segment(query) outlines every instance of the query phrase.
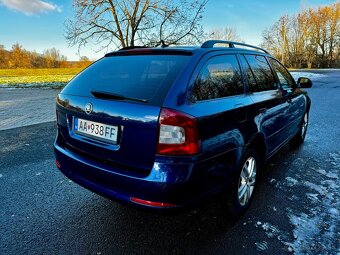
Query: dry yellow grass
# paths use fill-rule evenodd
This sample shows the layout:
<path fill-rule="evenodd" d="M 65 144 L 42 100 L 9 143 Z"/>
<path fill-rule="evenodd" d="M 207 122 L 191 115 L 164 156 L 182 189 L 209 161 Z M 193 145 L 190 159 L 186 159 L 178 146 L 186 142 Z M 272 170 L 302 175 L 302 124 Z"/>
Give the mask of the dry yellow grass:
<path fill-rule="evenodd" d="M 62 87 L 77 74 L 84 68 L 53 68 L 47 69 L 0 69 L 0 85 L 19 87 Z"/>

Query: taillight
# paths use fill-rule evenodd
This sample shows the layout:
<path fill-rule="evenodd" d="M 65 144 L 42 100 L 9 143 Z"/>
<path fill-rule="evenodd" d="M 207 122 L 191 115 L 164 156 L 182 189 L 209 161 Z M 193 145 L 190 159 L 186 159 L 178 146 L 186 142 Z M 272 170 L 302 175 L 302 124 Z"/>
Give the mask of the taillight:
<path fill-rule="evenodd" d="M 198 135 L 197 122 L 195 118 L 189 115 L 169 109 L 163 108 L 160 115 L 159 122 L 159 138 L 157 152 L 158 154 L 169 155 L 190 155 L 199 153 L 201 148 L 201 142 Z"/>

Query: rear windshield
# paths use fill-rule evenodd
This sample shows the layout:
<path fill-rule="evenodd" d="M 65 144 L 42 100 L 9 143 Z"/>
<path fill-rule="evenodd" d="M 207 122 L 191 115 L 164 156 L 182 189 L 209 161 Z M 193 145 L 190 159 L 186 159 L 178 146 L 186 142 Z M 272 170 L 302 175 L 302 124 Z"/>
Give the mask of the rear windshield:
<path fill-rule="evenodd" d="M 91 90 L 118 94 L 126 97 L 146 100 L 148 104 L 157 105 L 162 104 L 169 89 L 183 67 L 189 59 L 189 56 L 181 55 L 129 55 L 127 56 L 114 56 L 106 57 L 98 61 L 89 67 L 73 79 L 64 89 L 61 93 L 83 96 L 89 96 L 93 97 Z"/>

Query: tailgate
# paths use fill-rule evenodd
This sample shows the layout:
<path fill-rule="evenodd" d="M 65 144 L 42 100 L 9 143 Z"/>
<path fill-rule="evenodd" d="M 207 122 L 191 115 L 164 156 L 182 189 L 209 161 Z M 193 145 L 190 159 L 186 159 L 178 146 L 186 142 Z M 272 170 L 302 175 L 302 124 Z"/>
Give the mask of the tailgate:
<path fill-rule="evenodd" d="M 108 163 L 116 167 L 127 168 L 131 168 L 143 172 L 151 170 L 155 157 L 158 135 L 158 118 L 160 111 L 160 107 L 142 104 L 85 97 L 69 95 L 59 94 L 57 101 L 57 118 L 59 130 L 66 146 L 70 149 L 89 157 L 94 158 L 99 161 Z M 76 131 L 74 127 L 78 125 L 78 120 L 89 121 L 113 128 L 117 131 L 117 139 L 110 141 L 94 136 L 89 136 Z M 89 114 L 85 112 L 85 107 L 89 102 L 92 106 L 92 112 Z"/>

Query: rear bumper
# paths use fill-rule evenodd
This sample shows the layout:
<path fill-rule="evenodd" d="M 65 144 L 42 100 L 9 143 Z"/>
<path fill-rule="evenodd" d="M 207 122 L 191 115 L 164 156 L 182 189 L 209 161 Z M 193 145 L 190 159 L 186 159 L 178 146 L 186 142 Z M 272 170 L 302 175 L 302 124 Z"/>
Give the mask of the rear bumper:
<path fill-rule="evenodd" d="M 199 181 L 195 182 L 195 177 L 192 173 L 193 163 L 174 164 L 155 162 L 150 174 L 144 178 L 140 178 L 123 175 L 112 171 L 112 169 L 107 169 L 100 167 L 90 160 L 64 148 L 55 143 L 54 148 L 59 170 L 71 180 L 88 189 L 100 195 L 119 202 L 131 204 L 138 206 L 162 209 L 180 208 L 194 203 L 201 200 L 202 196 L 206 196 L 203 191 Z M 131 199 L 134 198 L 155 202 L 166 203 L 164 206 L 149 206 L 134 202 Z"/>
<path fill-rule="evenodd" d="M 214 166 L 210 167 L 213 162 L 208 161 L 192 163 L 188 163 L 170 162 L 159 157 L 156 160 L 149 175 L 142 178 L 125 175 L 117 172 L 112 169 L 108 169 L 87 158 L 59 145 L 55 141 L 54 148 L 58 167 L 61 172 L 76 183 L 100 195 L 119 202 L 143 207 L 159 209 L 170 209 L 186 207 L 197 203 L 224 189 L 228 183 L 224 180 L 228 179 L 228 172 L 226 176 L 216 175 L 209 170 L 217 170 Z M 134 198 L 138 200 L 143 200 L 157 202 L 166 204 L 159 206 L 152 206 L 133 202 Z M 224 159 L 226 155 L 222 155 Z"/>

